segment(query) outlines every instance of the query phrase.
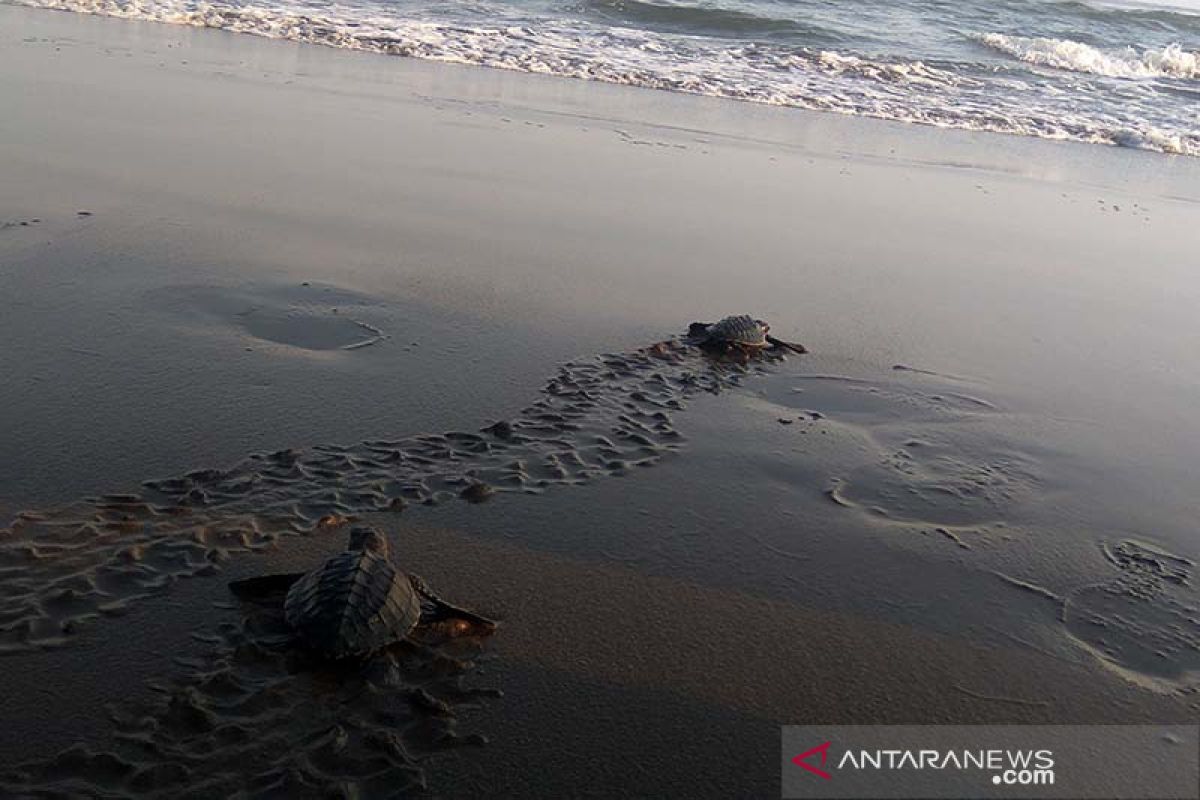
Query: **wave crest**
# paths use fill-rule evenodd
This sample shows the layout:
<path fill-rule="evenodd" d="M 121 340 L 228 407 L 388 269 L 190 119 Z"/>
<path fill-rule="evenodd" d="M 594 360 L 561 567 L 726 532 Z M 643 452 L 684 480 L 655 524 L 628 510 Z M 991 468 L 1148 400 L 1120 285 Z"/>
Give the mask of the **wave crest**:
<path fill-rule="evenodd" d="M 1041 75 L 1015 74 L 996 76 L 991 65 L 945 61 L 930 63 L 909 58 L 865 57 L 824 47 L 800 47 L 761 41 L 738 42 L 694 36 L 675 36 L 641 28 L 582 25 L 563 19 L 538 23 L 499 15 L 482 22 L 405 17 L 391 10 L 324 4 L 322 0 L 238 0 L 245 5 L 231 5 L 228 0 L 0 0 L 21 5 L 218 29 L 266 37 L 427 60 L 467 64 L 944 127 L 1112 145 L 1200 157 L 1200 130 L 1163 103 L 1162 86 L 1131 85 L 1114 103 L 1092 87 L 1051 88 Z M 1114 55 L 1074 42 L 986 34 L 978 40 L 1025 61 L 1125 77 L 1155 75 L 1200 79 L 1200 57 L 1175 45 L 1159 51 Z M 1089 102 L 1077 102 L 1082 91 Z"/>
<path fill-rule="evenodd" d="M 1071 71 L 1121 78 L 1137 78 L 1160 77 L 1200 80 L 1200 53 L 1189 52 L 1179 44 L 1171 44 L 1159 49 L 1147 49 L 1140 51 L 1130 47 L 1117 51 L 1105 51 L 1084 43 L 1066 39 L 1021 37 L 995 33 L 986 33 L 977 37 L 978 41 L 990 48 L 1009 55 L 1027 63 Z"/>

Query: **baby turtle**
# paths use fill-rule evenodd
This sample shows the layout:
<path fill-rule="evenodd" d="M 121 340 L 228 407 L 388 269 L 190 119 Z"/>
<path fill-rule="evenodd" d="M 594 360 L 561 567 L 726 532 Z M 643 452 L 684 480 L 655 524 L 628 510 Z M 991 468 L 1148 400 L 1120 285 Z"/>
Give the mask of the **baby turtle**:
<path fill-rule="evenodd" d="M 756 354 L 765 351 L 788 351 L 799 354 L 807 353 L 807 349 L 802 345 L 783 341 L 769 335 L 769 325 L 748 315 L 727 316 L 716 323 L 706 323 L 694 322 L 689 327 L 687 342 L 703 348 L 719 352 L 739 352 L 745 354 Z"/>
<path fill-rule="evenodd" d="M 431 631 L 444 636 L 487 635 L 494 631 L 496 622 L 452 605 L 435 596 L 421 577 L 399 571 L 390 560 L 388 541 L 378 529 L 360 525 L 351 530 L 347 549 L 310 572 L 264 576 L 230 583 L 231 591 L 246 599 L 267 597 L 285 591 L 284 618 L 287 625 L 308 648 L 329 659 L 365 657 L 420 630 Z"/>

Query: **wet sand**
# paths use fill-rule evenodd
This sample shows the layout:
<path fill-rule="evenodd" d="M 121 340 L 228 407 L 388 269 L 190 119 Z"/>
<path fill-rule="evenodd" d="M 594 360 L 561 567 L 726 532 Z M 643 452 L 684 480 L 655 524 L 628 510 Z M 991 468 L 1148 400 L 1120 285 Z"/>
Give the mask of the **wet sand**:
<path fill-rule="evenodd" d="M 1200 167 L 1185 158 L 949 132 L 357 54 L 199 31 L 2 7 L 0 183 L 0 367 L 8 378 L 0 390 L 0 510 L 11 523 L 0 550 L 3 786 L 8 793 L 205 796 L 246 786 L 259 793 L 423 791 L 434 796 L 769 796 L 777 791 L 778 725 L 796 722 L 1193 722 L 1200 645 L 1195 588 L 1197 326 L 1191 240 Z M 451 599 L 502 619 L 496 637 L 449 652 L 402 646 L 351 672 L 312 666 L 288 646 L 275 611 L 233 603 L 226 580 L 307 566 L 342 547 L 346 516 L 383 525 L 402 561 Z M 754 311 L 814 354 L 743 370 L 685 349 L 643 350 L 694 320 Z M 459 492 L 479 480 L 498 490 L 485 504 L 464 503 Z"/>

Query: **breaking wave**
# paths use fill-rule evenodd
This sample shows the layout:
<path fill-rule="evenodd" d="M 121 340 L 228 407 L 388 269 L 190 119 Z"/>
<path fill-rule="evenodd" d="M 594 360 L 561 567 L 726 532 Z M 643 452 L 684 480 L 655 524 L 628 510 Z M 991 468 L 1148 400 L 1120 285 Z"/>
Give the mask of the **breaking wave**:
<path fill-rule="evenodd" d="M 1066 39 L 1018 37 L 995 33 L 988 33 L 977 37 L 982 44 L 1028 63 L 1060 69 L 1118 78 L 1149 78 L 1158 77 L 1200 80 L 1200 53 L 1188 52 L 1180 44 L 1172 44 L 1160 49 L 1136 50 L 1130 47 L 1117 51 L 1105 51 L 1087 44 Z"/>
<path fill-rule="evenodd" d="M 658 0 L 542 0 L 538 3 L 394 4 L 373 0 L 328 3 L 321 0 L 0 0 L 27 6 L 215 29 L 366 52 L 527 72 L 943 127 L 1121 146 L 1191 156 L 1200 155 L 1200 133 L 1188 98 L 1169 97 L 1171 87 L 1154 84 L 1200 80 L 1200 54 L 1184 45 L 1192 35 L 1174 23 L 1162 32 L 1158 47 L 1107 51 L 1073 39 L 985 33 L 963 37 L 983 19 L 967 5 L 949 12 L 946 31 L 904 30 L 928 39 L 911 43 L 886 31 L 891 9 L 837 8 L 808 0 L 783 5 L 759 0 L 718 0 L 697 5 Z M 1021 10 L 1011 29 L 1022 30 L 1029 14 L 1042 12 L 1048 34 L 1080 24 L 1080 13 L 1048 12 L 1046 4 L 1014 4 Z M 1091 10 L 1098 40 L 1113 34 L 1112 14 Z M 1151 78 L 1113 88 L 1104 78 Z M 923 0 L 900 0 L 916 14 Z M 1091 7 L 1068 3 L 1056 5 L 1077 12 Z M 1125 42 L 1145 37 L 1129 32 Z M 1064 71 L 1049 76 L 1043 66 Z"/>

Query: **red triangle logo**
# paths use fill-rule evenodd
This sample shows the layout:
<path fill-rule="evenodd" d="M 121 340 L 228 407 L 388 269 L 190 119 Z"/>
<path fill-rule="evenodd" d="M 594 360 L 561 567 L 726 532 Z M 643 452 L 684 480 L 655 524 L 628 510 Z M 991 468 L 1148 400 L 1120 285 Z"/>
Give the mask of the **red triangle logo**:
<path fill-rule="evenodd" d="M 827 742 L 812 748 L 792 758 L 792 763 L 802 768 L 815 775 L 827 780 L 831 780 L 831 774 L 811 764 L 807 763 L 806 759 L 819 754 L 820 758 L 820 765 L 824 766 L 826 763 L 831 742 Z"/>

